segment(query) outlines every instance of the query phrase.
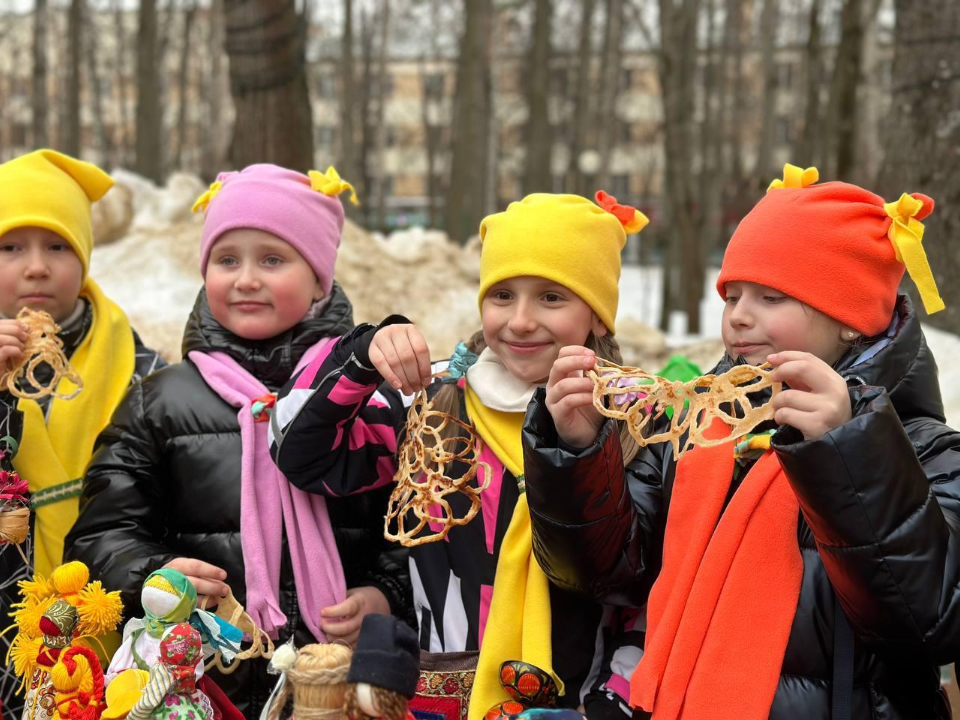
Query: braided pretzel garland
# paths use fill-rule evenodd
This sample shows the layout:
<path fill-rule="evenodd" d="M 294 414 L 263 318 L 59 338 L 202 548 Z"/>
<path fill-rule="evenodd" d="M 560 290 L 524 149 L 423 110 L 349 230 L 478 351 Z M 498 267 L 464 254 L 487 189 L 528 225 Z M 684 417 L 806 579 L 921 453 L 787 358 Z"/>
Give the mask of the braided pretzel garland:
<path fill-rule="evenodd" d="M 36 399 L 52 396 L 66 401 L 79 394 L 83 387 L 82 377 L 71 367 L 63 349 L 63 341 L 57 336 L 60 329 L 49 314 L 43 311 L 35 311 L 25 307 L 18 313 L 16 319 L 28 327 L 27 339 L 24 345 L 23 360 L 0 379 L 0 385 L 17 398 Z M 46 386 L 36 380 L 34 372 L 42 364 L 48 364 L 53 370 L 52 378 Z M 68 395 L 57 393 L 57 387 L 62 377 L 76 385 L 76 389 Z M 38 389 L 34 390 L 25 389 L 31 386 Z M 23 383 L 24 377 L 28 384 Z"/>
<path fill-rule="evenodd" d="M 411 547 L 444 539 L 452 527 L 465 525 L 471 521 L 481 507 L 479 495 L 489 485 L 490 469 L 487 464 L 479 461 L 480 438 L 471 426 L 443 412 L 434 410 L 424 391 L 420 391 L 408 413 L 405 441 L 398 454 L 398 469 L 394 479 L 397 485 L 390 497 L 385 518 L 384 535 L 386 539 Z M 458 492 L 462 493 L 470 499 L 471 507 L 463 518 L 455 517 L 446 496 Z M 458 478 L 451 478 L 447 473 L 448 466 L 456 462 L 467 463 L 468 471 Z M 439 533 L 417 536 L 428 523 L 436 523 L 444 526 Z M 455 424 L 463 433 L 453 437 L 442 438 L 443 429 Z M 468 484 L 476 477 L 481 466 L 485 469 L 483 484 L 476 489 Z M 412 512 L 416 519 L 415 527 L 407 528 L 407 515 Z M 394 519 L 397 523 L 397 533 L 391 533 L 390 526 Z"/>
<path fill-rule="evenodd" d="M 770 366 L 739 365 L 720 375 L 706 375 L 687 382 L 670 381 L 635 368 L 621 366 L 599 358 L 595 369 L 587 373 L 594 383 L 593 404 L 603 416 L 626 422 L 629 432 L 641 447 L 654 443 L 670 441 L 677 461 L 693 446 L 708 447 L 721 444 L 748 433 L 761 423 L 774 417 L 772 399 L 782 390 L 782 383 L 772 381 Z M 673 412 L 669 430 L 644 437 L 644 430 L 671 408 Z M 730 434 L 722 438 L 707 438 L 703 435 L 717 417 L 730 427 Z M 765 404 L 754 407 L 749 396 L 772 388 L 772 393 Z"/>

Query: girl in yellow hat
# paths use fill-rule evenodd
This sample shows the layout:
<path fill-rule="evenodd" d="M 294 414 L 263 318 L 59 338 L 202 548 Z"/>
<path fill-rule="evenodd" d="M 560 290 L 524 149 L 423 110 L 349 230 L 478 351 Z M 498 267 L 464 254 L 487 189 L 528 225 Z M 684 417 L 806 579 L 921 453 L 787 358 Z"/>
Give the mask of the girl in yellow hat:
<path fill-rule="evenodd" d="M 133 380 L 164 364 L 156 353 L 144 347 L 122 310 L 105 296 L 88 271 L 92 248 L 91 203 L 102 197 L 114 184 L 109 175 L 95 166 L 51 150 L 38 150 L 0 165 L 0 370 L 22 359 L 25 330 L 14 318 L 23 307 L 47 311 L 61 327 L 60 337 L 70 361 L 83 379 L 84 389 L 75 399 L 18 399 L 0 391 L 0 433 L 6 454 L 13 456 L 13 465 L 29 486 L 34 517 L 30 559 L 35 568 L 26 567 L 9 545 L 0 545 L 0 617 L 6 617 L 18 582 L 37 572 L 46 576 L 62 562 L 64 538 L 77 516 L 83 471 L 92 456 L 94 443 Z M 12 713 L 17 703 L 7 682 L 0 682 L 0 703 Z M 47 367 L 38 368 L 37 379 L 44 382 L 43 372 Z M 0 655 L 5 654 L 5 641 L 0 641 Z"/>
<path fill-rule="evenodd" d="M 594 657 L 604 612 L 600 605 L 550 584 L 532 556 L 529 516 L 524 492 L 521 429 L 527 404 L 564 346 L 585 344 L 606 357 L 619 358 L 615 329 L 621 252 L 628 233 L 640 231 L 647 221 L 642 214 L 599 192 L 596 203 L 574 195 L 534 194 L 483 220 L 479 302 L 482 330 L 458 348 L 443 380 L 433 382 L 429 350 L 418 328 L 397 315 L 378 326 L 362 326 L 345 338 L 324 362 L 309 368 L 280 394 L 273 429 L 273 456 L 290 481 L 314 492 L 340 495 L 386 485 L 396 470 L 397 437 L 404 423 L 368 402 L 382 382 L 407 394 L 426 388 L 434 407 L 473 425 L 481 439 L 480 460 L 487 465 L 470 484 L 490 483 L 480 494 L 482 509 L 469 524 L 452 528 L 444 541 L 418 545 L 410 551 L 421 650 L 434 654 L 424 668 L 441 667 L 458 652 L 471 654 L 477 670 L 469 711 L 470 720 L 514 712 L 526 703 L 577 707 L 596 680 Z M 467 496 L 448 496 L 454 516 L 463 517 L 471 504 Z M 440 683 L 440 692 L 449 687 L 452 701 L 464 703 L 466 692 L 455 684 Z M 637 615 L 624 620 L 634 629 Z"/>

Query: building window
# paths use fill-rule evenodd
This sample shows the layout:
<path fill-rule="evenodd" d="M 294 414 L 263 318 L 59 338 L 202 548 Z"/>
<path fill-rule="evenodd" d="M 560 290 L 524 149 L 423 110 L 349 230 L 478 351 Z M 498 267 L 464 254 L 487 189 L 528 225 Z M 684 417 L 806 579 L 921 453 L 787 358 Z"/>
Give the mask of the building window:
<path fill-rule="evenodd" d="M 628 198 L 630 194 L 630 176 L 626 174 L 620 174 L 611 176 L 611 187 L 610 194 L 617 198 L 620 203 L 629 203 Z"/>
<path fill-rule="evenodd" d="M 378 181 L 380 192 L 384 198 L 390 198 L 395 196 L 395 178 L 392 176 L 382 176 Z"/>
<path fill-rule="evenodd" d="M 878 64 L 878 74 L 881 87 L 888 91 L 891 87 L 893 82 L 893 59 L 883 59 Z"/>
<path fill-rule="evenodd" d="M 317 96 L 322 99 L 329 99 L 334 98 L 336 94 L 335 82 L 333 76 L 324 74 L 317 78 L 316 83 Z"/>
<path fill-rule="evenodd" d="M 377 78 L 376 83 L 382 83 L 383 98 L 390 98 L 394 91 L 394 77 L 390 72 L 386 72 L 382 77 Z"/>
<path fill-rule="evenodd" d="M 330 126 L 317 126 L 315 129 L 315 144 L 319 147 L 328 147 L 333 145 L 335 137 L 334 128 Z"/>
<path fill-rule="evenodd" d="M 777 64 L 777 84 L 780 90 L 789 91 L 793 88 L 795 71 L 793 63 L 789 62 L 781 62 Z"/>
<path fill-rule="evenodd" d="M 556 68 L 551 71 L 552 90 L 557 94 L 564 95 L 568 92 L 569 77 L 567 67 Z"/>
<path fill-rule="evenodd" d="M 788 116 L 781 116 L 776 118 L 775 123 L 775 132 L 774 139 L 776 145 L 787 145 L 793 143 L 793 130 L 791 120 Z"/>
<path fill-rule="evenodd" d="M 445 76 L 441 73 L 430 73 L 423 76 L 424 90 L 425 94 L 428 98 L 437 99 L 443 97 L 445 86 Z"/>

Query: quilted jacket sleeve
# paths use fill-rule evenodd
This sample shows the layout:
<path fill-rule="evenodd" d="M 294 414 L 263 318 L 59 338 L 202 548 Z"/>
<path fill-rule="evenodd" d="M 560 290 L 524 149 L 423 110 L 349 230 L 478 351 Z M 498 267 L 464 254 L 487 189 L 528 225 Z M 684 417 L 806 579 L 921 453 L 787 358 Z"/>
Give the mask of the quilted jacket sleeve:
<path fill-rule="evenodd" d="M 660 566 L 665 513 L 662 493 L 664 466 L 672 473 L 672 463 L 665 463 L 660 448 L 645 449 L 624 469 L 617 426 L 611 420 L 605 424 L 593 445 L 582 450 L 565 447 L 557 435 L 554 423 L 545 405 L 545 394 L 542 389 L 537 392 L 528 410 L 523 433 L 526 489 L 531 516 L 534 552 L 545 573 L 557 586 L 589 595 L 604 603 L 635 607 L 644 603 Z"/>
<path fill-rule="evenodd" d="M 173 559 L 176 555 L 162 542 L 165 535 L 163 484 L 160 474 L 160 449 L 148 425 L 144 410 L 142 385 L 138 381 L 130 389 L 115 413 L 111 424 L 100 435 L 97 448 L 85 475 L 79 517 L 65 540 L 65 560 L 82 560 L 106 587 L 121 591 L 125 608 L 138 608 L 142 584 L 148 574 Z"/>
<path fill-rule="evenodd" d="M 400 394 L 384 384 L 378 372 L 367 365 L 367 349 L 375 327 L 366 324 L 339 339 L 330 353 L 320 356 L 296 375 L 279 393 L 270 426 L 271 454 L 278 466 L 291 483 L 305 491 L 337 497 L 381 488 L 389 484 L 396 470 L 397 436 L 404 423 L 406 413 Z"/>
<path fill-rule="evenodd" d="M 822 562 L 853 628 L 864 642 L 875 648 L 922 650 L 942 664 L 955 660 L 960 650 L 960 435 L 932 417 L 914 418 L 903 425 L 885 391 L 874 386 L 851 389 L 854 418 L 816 441 L 805 442 L 796 430 L 784 427 L 775 437 L 774 445 L 817 542 Z"/>

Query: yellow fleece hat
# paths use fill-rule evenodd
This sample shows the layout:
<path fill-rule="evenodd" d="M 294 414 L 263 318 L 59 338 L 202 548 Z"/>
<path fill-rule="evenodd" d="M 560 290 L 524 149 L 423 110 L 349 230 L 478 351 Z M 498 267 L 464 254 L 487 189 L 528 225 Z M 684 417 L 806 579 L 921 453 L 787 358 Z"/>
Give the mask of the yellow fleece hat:
<path fill-rule="evenodd" d="M 646 217 L 634 208 L 617 204 L 616 199 L 601 191 L 597 193 L 597 204 L 577 195 L 536 193 L 510 204 L 506 211 L 487 216 L 480 225 L 480 237 L 482 242 L 479 303 L 493 285 L 510 278 L 522 276 L 542 277 L 568 287 L 591 307 L 610 332 L 614 334 L 619 295 L 618 285 L 621 268 L 621 253 L 628 233 L 639 232 L 648 222 Z"/>
<path fill-rule="evenodd" d="M 41 149 L 0 164 L 0 236 L 19 227 L 40 227 L 56 233 L 69 243 L 81 261 L 84 280 L 87 275 L 93 240 L 91 222 L 91 203 L 101 198 L 114 184 L 113 179 L 105 172 L 94 165 L 48 149 Z"/>

